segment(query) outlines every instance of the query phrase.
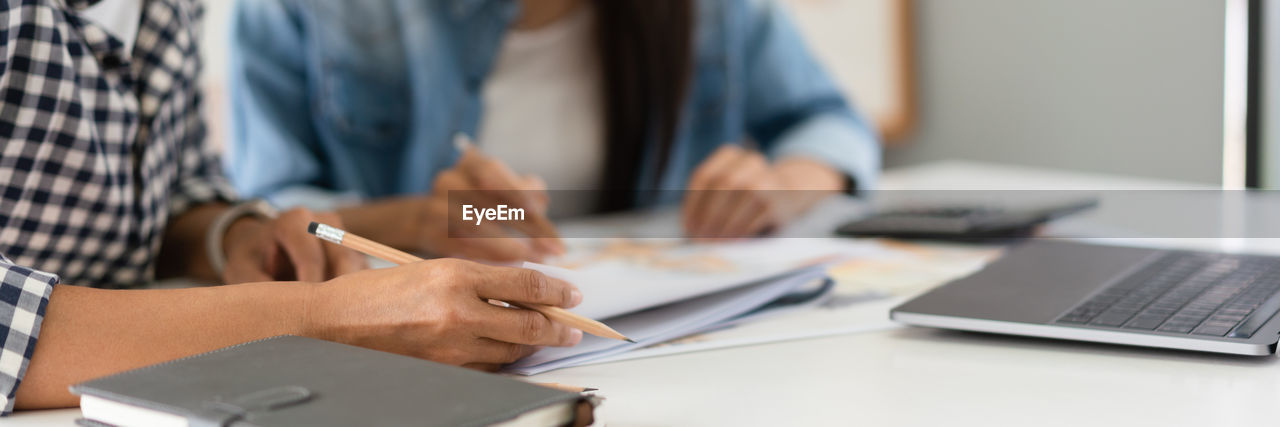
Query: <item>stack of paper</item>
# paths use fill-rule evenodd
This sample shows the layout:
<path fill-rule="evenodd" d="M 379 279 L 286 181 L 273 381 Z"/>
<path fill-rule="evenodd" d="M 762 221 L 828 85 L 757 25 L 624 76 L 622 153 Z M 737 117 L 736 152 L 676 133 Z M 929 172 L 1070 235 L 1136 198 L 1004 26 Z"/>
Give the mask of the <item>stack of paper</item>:
<path fill-rule="evenodd" d="M 577 359 L 572 362 L 575 366 L 716 349 L 826 336 L 881 331 L 902 326 L 889 320 L 888 311 L 917 293 L 975 272 L 1000 254 L 999 248 L 939 243 L 920 244 L 878 240 L 845 241 L 824 248 L 837 253 L 857 255 L 826 268 L 830 280 L 822 287 L 807 292 L 793 293 L 758 309 L 685 336 L 636 349 L 632 348 L 588 360 Z M 812 248 L 825 243 L 816 238 L 803 245 Z M 813 298 L 826 292 L 830 294 L 819 298 Z"/>
<path fill-rule="evenodd" d="M 506 371 L 527 375 L 586 363 L 695 333 L 711 330 L 758 316 L 774 309 L 816 300 L 832 287 L 826 279 L 826 266 L 831 262 L 873 249 L 862 244 L 814 239 L 768 239 L 747 242 L 707 245 L 677 244 L 671 241 L 596 240 L 572 249 L 574 255 L 559 262 L 568 268 L 529 263 L 524 266 L 575 283 L 584 293 L 584 303 L 572 311 L 604 322 L 638 343 L 628 343 L 588 336 L 577 346 L 570 348 L 547 348 L 508 367 Z"/>

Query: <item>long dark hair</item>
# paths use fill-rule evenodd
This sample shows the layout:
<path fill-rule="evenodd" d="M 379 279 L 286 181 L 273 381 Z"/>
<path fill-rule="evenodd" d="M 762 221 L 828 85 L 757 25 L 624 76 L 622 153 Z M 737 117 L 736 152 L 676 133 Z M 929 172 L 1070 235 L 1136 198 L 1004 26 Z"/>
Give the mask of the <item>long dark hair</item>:
<path fill-rule="evenodd" d="M 600 203 L 602 212 L 631 208 L 639 191 L 656 189 L 665 169 L 680 117 L 692 69 L 695 16 L 694 0 L 600 0 L 595 2 L 597 46 L 604 83 L 606 165 Z M 641 182 L 641 164 L 651 143 L 656 144 L 654 154 L 657 165 L 652 182 Z"/>

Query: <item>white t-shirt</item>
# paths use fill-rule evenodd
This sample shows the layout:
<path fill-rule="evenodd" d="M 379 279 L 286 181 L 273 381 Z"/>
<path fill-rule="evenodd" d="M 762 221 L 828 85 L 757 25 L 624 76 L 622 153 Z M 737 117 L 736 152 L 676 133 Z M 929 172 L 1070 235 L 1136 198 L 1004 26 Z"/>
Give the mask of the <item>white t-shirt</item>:
<path fill-rule="evenodd" d="M 564 193 L 557 201 L 555 190 L 598 190 L 603 176 L 605 154 L 600 68 L 594 44 L 592 10 L 584 3 L 569 15 L 547 26 L 532 30 L 511 30 L 503 40 L 494 67 L 483 88 L 482 97 L 485 110 L 476 142 L 483 152 L 502 161 L 518 174 L 540 176 L 552 191 L 551 216 L 566 216 L 587 214 L 594 208 L 594 201 Z"/>

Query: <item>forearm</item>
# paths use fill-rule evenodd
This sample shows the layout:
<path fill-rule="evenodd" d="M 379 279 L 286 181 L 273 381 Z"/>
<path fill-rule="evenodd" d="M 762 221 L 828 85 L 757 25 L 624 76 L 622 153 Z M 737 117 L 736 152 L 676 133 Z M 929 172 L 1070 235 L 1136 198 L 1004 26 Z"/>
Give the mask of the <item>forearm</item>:
<path fill-rule="evenodd" d="M 794 156 L 778 160 L 774 166 L 784 184 L 791 190 L 814 191 L 818 194 L 843 190 L 844 180 L 842 173 L 826 163 L 800 156 Z"/>
<path fill-rule="evenodd" d="M 308 334 L 305 324 L 308 295 L 315 285 L 295 283 L 259 283 L 218 287 L 163 290 L 105 290 L 63 285 L 55 288 L 49 302 L 37 344 L 17 396 L 16 407 L 22 409 L 69 407 L 77 404 L 76 397 L 67 391 L 69 386 L 89 379 L 203 352 L 239 343 L 284 334 Z"/>
<path fill-rule="evenodd" d="M 202 280 L 219 281 L 219 278 L 208 261 L 209 257 L 206 248 L 206 236 L 209 228 L 218 215 L 230 207 L 225 204 L 219 203 L 211 203 L 194 207 L 171 219 L 166 229 L 157 261 L 157 276 L 161 278 L 184 276 Z"/>
<path fill-rule="evenodd" d="M 847 115 L 833 114 L 823 114 L 808 119 L 786 132 L 769 151 L 770 157 L 781 161 L 786 159 L 799 158 L 810 159 L 841 175 L 842 185 L 844 176 L 852 177 L 857 191 L 874 190 L 879 173 L 881 153 L 879 143 L 872 132 L 861 123 Z"/>
<path fill-rule="evenodd" d="M 816 203 L 832 195 L 845 190 L 845 180 L 842 172 L 824 162 L 801 156 L 793 156 L 778 160 L 773 166 L 784 186 L 793 197 L 788 197 L 792 202 L 796 214 L 806 211 Z"/>

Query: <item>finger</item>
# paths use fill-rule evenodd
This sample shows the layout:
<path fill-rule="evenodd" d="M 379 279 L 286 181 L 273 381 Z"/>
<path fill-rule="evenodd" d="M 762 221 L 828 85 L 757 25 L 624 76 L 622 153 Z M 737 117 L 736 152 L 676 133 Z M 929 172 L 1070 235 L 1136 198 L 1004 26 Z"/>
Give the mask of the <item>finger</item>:
<path fill-rule="evenodd" d="M 363 270 L 368 268 L 367 258 L 359 253 L 347 248 L 334 244 L 322 244 L 329 269 L 329 277 L 335 277 Z"/>
<path fill-rule="evenodd" d="M 711 203 L 704 214 L 709 220 L 703 223 L 701 230 L 706 234 L 714 238 L 722 238 L 729 237 L 728 232 L 738 232 L 736 228 L 731 228 L 731 223 L 737 216 L 744 215 L 742 211 L 753 207 L 753 199 L 763 195 L 753 189 L 764 188 L 763 182 L 769 179 L 770 170 L 767 161 L 760 152 L 745 150 L 735 160 L 734 164 L 727 168 L 724 173 L 710 183 L 713 187 L 723 189 L 712 194 Z"/>
<path fill-rule="evenodd" d="M 518 344 L 481 337 L 476 339 L 475 349 L 469 364 L 482 365 L 501 365 L 515 362 L 536 352 L 539 348 L 535 346 Z"/>
<path fill-rule="evenodd" d="M 531 191 L 540 211 L 546 212 L 549 202 L 549 197 L 546 184 L 544 180 L 538 176 L 534 175 L 526 175 L 522 178 L 524 191 Z"/>
<path fill-rule="evenodd" d="M 502 205 L 525 208 L 525 221 L 510 222 L 512 227 L 523 234 L 538 238 L 533 246 L 541 253 L 564 254 L 564 245 L 559 238 L 556 228 L 547 217 L 547 184 L 535 176 L 518 176 L 501 162 L 490 158 L 475 150 L 466 150 L 456 167 L 457 174 L 442 175 L 439 179 L 448 179 L 453 188 L 477 189 L 470 192 L 462 192 L 462 196 L 475 205 L 495 206 Z"/>
<path fill-rule="evenodd" d="M 536 175 L 527 175 L 522 178 L 527 191 L 533 191 L 539 210 L 544 213 L 548 212 L 549 201 L 550 202 L 545 181 Z M 533 242 L 535 248 L 539 249 L 541 253 L 555 255 L 562 255 L 567 252 L 567 248 L 561 238 L 535 238 Z"/>
<path fill-rule="evenodd" d="M 324 242 L 310 235 L 305 230 L 313 217 L 308 211 L 301 209 L 295 209 L 282 214 L 274 223 L 274 233 L 277 241 L 286 253 L 299 281 L 316 282 L 325 280 L 325 273 L 326 268 L 324 251 L 322 246 Z"/>
<path fill-rule="evenodd" d="M 511 207 L 524 209 L 524 220 L 508 222 L 509 226 L 527 236 L 550 239 L 551 243 L 546 249 L 550 252 L 561 250 L 564 246 L 559 241 L 558 233 L 553 224 L 546 216 L 545 211 L 537 201 L 538 197 L 546 197 L 543 191 L 523 190 L 523 180 L 515 176 L 505 165 L 495 161 L 483 162 L 476 161 L 461 170 L 471 188 L 478 190 L 466 192 L 470 198 L 480 200 L 475 204 L 493 207 L 500 205 L 507 205 Z"/>
<path fill-rule="evenodd" d="M 722 147 L 711 154 L 708 158 L 695 168 L 686 187 L 686 192 L 682 201 L 682 224 L 687 232 L 692 232 L 693 228 L 696 208 L 701 204 L 707 184 L 715 171 L 720 169 L 719 164 L 727 160 L 732 156 L 731 148 Z"/>
<path fill-rule="evenodd" d="M 537 311 L 500 307 L 485 303 L 479 303 L 484 306 L 477 309 L 485 319 L 474 332 L 479 336 L 506 343 L 545 346 L 574 346 L 582 340 L 582 332 L 559 323 L 553 322 Z"/>
<path fill-rule="evenodd" d="M 719 188 L 711 190 L 703 190 L 704 194 L 700 203 L 693 213 L 692 236 L 696 239 L 713 239 L 719 237 L 718 230 L 724 223 L 728 215 L 734 211 L 734 206 L 737 198 L 741 197 L 743 191 L 727 188 Z"/>
<path fill-rule="evenodd" d="M 726 220 L 737 209 L 736 205 L 743 196 L 743 191 L 729 188 L 722 188 L 715 190 L 710 190 L 707 198 L 707 202 L 698 216 L 701 221 L 697 224 L 698 236 L 713 239 L 723 237 L 720 233 Z"/>
<path fill-rule="evenodd" d="M 505 164 L 498 160 L 479 153 L 474 150 L 468 150 L 458 165 L 458 169 L 477 190 L 483 190 L 497 194 L 503 199 L 507 199 L 507 203 L 532 210 L 537 207 L 536 196 L 541 190 L 527 188 L 525 179 L 518 176 Z"/>
<path fill-rule="evenodd" d="M 724 220 L 710 223 L 709 233 L 716 238 L 728 238 L 745 237 L 748 223 L 752 221 L 763 205 L 751 191 L 745 190 L 732 190 L 726 205 L 721 206 L 716 215 Z"/>
<path fill-rule="evenodd" d="M 450 239 L 451 253 L 465 258 L 501 262 L 524 261 L 535 261 L 541 259 L 532 248 L 521 239 L 508 237 L 489 238 L 479 237 L 459 237 Z"/>
<path fill-rule="evenodd" d="M 288 256 L 283 247 L 279 246 L 273 238 L 267 241 L 268 246 L 267 253 L 272 255 L 265 257 L 265 263 L 266 271 L 272 275 L 274 281 L 298 280 L 294 267 L 288 260 Z"/>
<path fill-rule="evenodd" d="M 448 239 L 452 249 L 464 254 L 464 256 L 496 261 L 523 260 L 538 258 L 538 252 L 524 239 L 509 234 L 505 228 L 494 223 L 482 223 L 478 225 L 472 224 L 461 224 L 451 233 Z"/>
<path fill-rule="evenodd" d="M 741 222 L 736 221 L 723 234 L 731 238 L 747 238 L 760 236 L 766 230 L 777 223 L 777 218 L 768 200 L 759 198 L 755 198 L 752 202 L 753 206 L 743 211 L 748 214 L 741 218 Z"/>
<path fill-rule="evenodd" d="M 705 234 L 706 223 L 713 220 L 707 214 L 709 206 L 715 204 L 719 188 L 717 183 L 723 180 L 724 176 L 728 174 L 745 154 L 745 150 L 739 147 L 731 145 L 727 145 L 717 150 L 706 162 L 698 168 L 690 182 L 691 197 L 686 208 L 686 229 L 690 231 L 692 235 L 697 236 Z"/>
<path fill-rule="evenodd" d="M 537 239 L 540 243 L 539 249 L 543 249 L 547 253 L 557 253 L 563 251 L 564 246 L 560 239 L 558 231 L 553 224 L 544 213 L 536 211 L 526 211 L 525 221 L 512 221 L 505 224 L 514 230 L 526 236 Z"/>
<path fill-rule="evenodd" d="M 467 183 L 465 176 L 460 171 L 455 168 L 451 168 L 440 172 L 435 176 L 431 184 L 433 192 L 441 193 L 454 190 L 465 190 Z"/>
<path fill-rule="evenodd" d="M 473 186 L 462 172 L 455 168 L 438 173 L 432 183 L 432 193 L 426 206 L 427 212 L 424 218 L 445 218 L 443 222 L 422 224 L 427 227 L 435 227 L 439 238 L 452 237 L 452 233 L 466 225 L 462 218 L 464 205 L 482 205 L 484 201 L 478 197 L 479 192 L 473 191 Z"/>
<path fill-rule="evenodd" d="M 578 288 L 565 281 L 547 276 L 537 271 L 523 268 L 478 266 L 483 268 L 481 279 L 475 286 L 479 297 L 511 302 L 543 304 L 569 308 L 581 303 L 582 295 Z"/>
<path fill-rule="evenodd" d="M 724 145 L 711 154 L 695 171 L 690 180 L 689 188 L 694 189 L 704 189 L 709 187 L 712 178 L 721 175 L 721 172 L 735 163 L 747 150 L 735 145 Z"/>
<path fill-rule="evenodd" d="M 487 371 L 492 372 L 502 368 L 503 364 L 519 361 L 543 349 L 543 346 L 537 345 L 525 345 L 506 343 L 486 338 L 476 338 L 476 343 L 480 350 L 475 354 L 498 355 L 498 357 L 477 357 L 475 362 L 462 364 L 462 368 L 475 369 L 478 371 Z M 503 361 L 502 355 L 507 352 L 516 353 L 515 357 L 509 361 Z M 501 362 L 485 362 L 491 358 Z M 511 346 L 516 346 L 516 349 L 512 349 Z"/>
<path fill-rule="evenodd" d="M 537 258 L 535 251 L 522 239 L 509 235 L 502 227 L 489 223 L 483 223 L 478 226 L 473 223 L 452 220 L 446 221 L 436 221 L 422 225 L 426 231 L 426 243 L 430 251 L 439 255 L 503 262 L 522 260 L 531 260 Z M 434 196 L 428 203 L 429 217 L 440 218 L 447 218 L 448 203 Z"/>
<path fill-rule="evenodd" d="M 777 219 L 771 208 L 766 203 L 764 208 L 756 210 L 756 213 L 743 229 L 742 236 L 752 237 L 759 236 L 765 233 L 766 230 L 777 224 Z"/>
<path fill-rule="evenodd" d="M 525 209 L 525 220 L 510 223 L 511 227 L 528 236 L 541 238 L 535 242 L 535 248 L 542 254 L 561 254 L 565 252 L 565 247 L 558 237 L 558 233 L 551 221 L 545 216 L 548 199 L 545 189 L 545 182 L 535 176 L 519 177 L 504 164 L 473 149 L 465 151 L 456 168 L 460 175 L 467 183 L 465 187 L 480 190 L 469 192 L 471 197 L 486 200 L 488 205 L 508 204 L 514 207 Z"/>
<path fill-rule="evenodd" d="M 760 200 L 764 193 L 752 189 L 761 187 L 760 182 L 766 179 L 769 172 L 767 165 L 763 160 L 754 156 L 744 156 L 737 167 L 729 172 L 718 185 L 726 190 L 716 192 L 705 215 L 716 220 L 706 222 L 702 230 L 711 237 L 717 238 L 739 237 L 742 233 L 754 210 L 762 207 Z"/>
<path fill-rule="evenodd" d="M 487 372 L 496 372 L 502 368 L 503 364 L 487 363 L 468 363 L 461 366 L 464 368 Z"/>
<path fill-rule="evenodd" d="M 476 226 L 475 223 L 460 225 L 465 228 L 471 228 L 475 231 L 468 234 L 477 236 L 514 238 L 518 236 L 528 238 L 518 240 L 537 256 L 566 253 L 566 247 L 558 236 L 554 226 L 546 217 L 531 211 L 526 211 L 525 220 L 521 221 L 517 220 L 503 223 L 484 222 Z M 504 202 L 498 201 L 489 202 L 489 206 L 495 206 Z"/>
<path fill-rule="evenodd" d="M 567 247 L 560 238 L 551 238 L 535 237 L 530 240 L 532 247 L 536 249 L 539 259 L 545 255 L 563 255 L 567 253 Z"/>

